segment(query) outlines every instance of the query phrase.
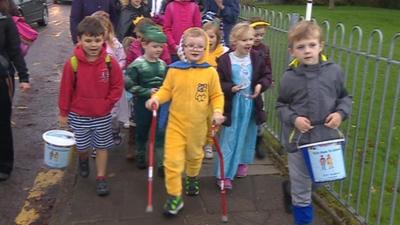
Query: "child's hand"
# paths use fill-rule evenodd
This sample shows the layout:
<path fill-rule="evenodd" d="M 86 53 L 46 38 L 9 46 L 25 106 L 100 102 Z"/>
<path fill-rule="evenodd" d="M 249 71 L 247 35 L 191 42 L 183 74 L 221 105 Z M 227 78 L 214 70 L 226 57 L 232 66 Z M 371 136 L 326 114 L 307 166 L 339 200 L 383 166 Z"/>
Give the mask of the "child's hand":
<path fill-rule="evenodd" d="M 224 8 L 223 0 L 214 0 L 216 4 L 220 10 L 223 10 Z"/>
<path fill-rule="evenodd" d="M 241 90 L 243 86 L 241 85 L 236 85 L 232 87 L 231 91 L 234 93 L 239 92 Z"/>
<path fill-rule="evenodd" d="M 20 88 L 22 92 L 28 91 L 31 87 L 30 83 L 22 82 L 20 84 Z"/>
<path fill-rule="evenodd" d="M 342 117 L 340 113 L 336 112 L 328 115 L 325 121 L 325 126 L 330 128 L 335 129 L 339 127 L 342 121 Z"/>
<path fill-rule="evenodd" d="M 159 89 L 157 88 L 151 88 L 151 90 L 150 90 L 152 95 L 156 93 Z"/>
<path fill-rule="evenodd" d="M 311 124 L 310 120 L 308 118 L 299 116 L 295 120 L 295 126 L 301 133 L 305 133 L 309 131 L 310 129 L 314 128 Z"/>
<path fill-rule="evenodd" d="M 58 121 L 59 119 L 59 125 L 61 128 L 65 128 L 68 127 L 68 117 L 64 116 L 59 116 Z"/>
<path fill-rule="evenodd" d="M 217 125 L 221 125 L 225 120 L 225 118 L 222 113 L 218 112 L 214 112 L 212 118 L 212 119 L 216 126 Z"/>
<path fill-rule="evenodd" d="M 153 105 L 155 105 L 155 109 L 157 110 L 159 106 L 159 103 L 157 99 L 155 98 L 149 98 L 151 99 L 147 100 L 145 105 L 147 109 L 152 110 L 153 110 Z"/>
<path fill-rule="evenodd" d="M 262 88 L 261 84 L 257 84 L 254 89 L 254 94 L 250 97 L 254 99 L 254 98 L 258 97 L 258 96 L 261 92 L 261 88 Z"/>

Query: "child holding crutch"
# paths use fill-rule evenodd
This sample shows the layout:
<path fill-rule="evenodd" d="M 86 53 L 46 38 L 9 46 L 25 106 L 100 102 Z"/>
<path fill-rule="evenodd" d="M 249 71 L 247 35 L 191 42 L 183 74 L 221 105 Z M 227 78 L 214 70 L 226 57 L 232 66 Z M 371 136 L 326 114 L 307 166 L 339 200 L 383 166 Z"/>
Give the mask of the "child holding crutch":
<path fill-rule="evenodd" d="M 146 158 L 146 148 L 152 117 L 152 113 L 147 110 L 144 103 L 156 92 L 157 92 L 163 81 L 166 73 L 166 63 L 159 58 L 162 52 L 164 44 L 166 43 L 167 39 L 164 33 L 157 26 L 147 26 L 143 31 L 143 35 L 141 44 L 144 51 L 144 55 L 138 58 L 128 66 L 126 73 L 125 89 L 135 95 L 134 106 L 136 117 L 136 123 L 137 165 L 138 169 L 145 169 L 147 165 Z M 156 156 L 159 176 L 164 178 L 163 159 L 164 132 L 158 129 L 156 140 Z"/>
<path fill-rule="evenodd" d="M 198 177 L 201 167 L 204 154 L 203 147 L 206 141 L 208 111 L 211 106 L 213 110 L 213 114 L 212 118 L 217 125 L 222 123 L 224 119 L 222 114 L 224 101 L 223 95 L 216 70 L 205 61 L 205 55 L 207 55 L 209 47 L 207 34 L 199 28 L 190 28 L 184 32 L 183 36 L 182 45 L 184 56 L 182 60 L 171 64 L 164 82 L 159 91 L 153 95 L 151 99 L 147 101 L 146 107 L 151 110 L 154 103 L 157 106 L 171 100 L 169 119 L 166 132 L 164 163 L 166 179 L 165 179 L 167 192 L 170 196 L 167 200 L 164 206 L 165 215 L 177 215 L 183 207 L 182 190 L 182 173 L 186 167 L 185 194 L 191 196 L 199 195 L 200 185 Z"/>
<path fill-rule="evenodd" d="M 232 182 L 235 176 L 239 177 L 243 177 L 247 176 L 248 170 L 248 164 L 253 163 L 257 133 L 257 126 L 265 122 L 266 118 L 266 114 L 263 107 L 263 102 L 261 94 L 271 85 L 271 74 L 265 65 L 265 63 L 260 53 L 251 49 L 254 43 L 254 30 L 249 23 L 242 22 L 233 27 L 230 38 L 231 45 L 235 50 L 224 54 L 219 58 L 217 68 L 225 98 L 225 102 L 224 115 L 226 119 L 223 125 L 220 135 L 221 147 L 223 151 L 225 162 L 225 176 L 224 185 L 226 189 L 232 189 Z M 219 159 L 216 162 L 216 175 L 218 179 L 222 179 L 219 170 Z"/>

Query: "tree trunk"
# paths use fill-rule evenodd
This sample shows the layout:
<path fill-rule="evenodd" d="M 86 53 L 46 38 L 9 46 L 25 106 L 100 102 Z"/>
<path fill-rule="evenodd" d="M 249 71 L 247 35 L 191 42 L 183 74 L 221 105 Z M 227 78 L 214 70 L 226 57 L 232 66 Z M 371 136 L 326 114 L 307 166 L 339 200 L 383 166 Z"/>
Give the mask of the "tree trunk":
<path fill-rule="evenodd" d="M 335 7 L 335 1 L 333 0 L 329 0 L 329 9 L 334 9 Z"/>

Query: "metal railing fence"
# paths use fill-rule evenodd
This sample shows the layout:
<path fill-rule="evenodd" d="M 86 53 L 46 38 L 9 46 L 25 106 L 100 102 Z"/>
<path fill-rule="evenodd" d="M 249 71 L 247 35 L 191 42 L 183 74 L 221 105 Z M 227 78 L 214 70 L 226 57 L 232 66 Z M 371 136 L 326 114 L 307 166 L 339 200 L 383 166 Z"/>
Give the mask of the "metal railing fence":
<path fill-rule="evenodd" d="M 359 25 L 346 30 L 345 25 L 340 23 L 333 26 L 326 20 L 319 24 L 323 27 L 325 40 L 325 54 L 339 64 L 346 73 L 345 81 L 348 92 L 354 97 L 353 112 L 351 117 L 342 124 L 341 128 L 344 132 L 346 137 L 346 149 L 345 153 L 347 178 L 342 181 L 329 185 L 328 190 L 346 207 L 355 215 L 362 224 L 375 225 L 400 225 L 400 109 L 399 105 L 400 89 L 400 33 L 395 34 L 391 39 L 386 40 L 381 30 L 374 30 L 369 34 L 365 34 Z M 249 18 L 255 16 L 262 17 L 271 23 L 264 41 L 270 48 L 273 70 L 273 77 L 276 83 L 275 87 L 265 93 L 265 106 L 268 113 L 267 128 L 275 138 L 280 139 L 281 125 L 275 107 L 280 81 L 289 61 L 287 42 L 287 34 L 293 15 L 247 6 L 241 6 L 241 18 Z"/>

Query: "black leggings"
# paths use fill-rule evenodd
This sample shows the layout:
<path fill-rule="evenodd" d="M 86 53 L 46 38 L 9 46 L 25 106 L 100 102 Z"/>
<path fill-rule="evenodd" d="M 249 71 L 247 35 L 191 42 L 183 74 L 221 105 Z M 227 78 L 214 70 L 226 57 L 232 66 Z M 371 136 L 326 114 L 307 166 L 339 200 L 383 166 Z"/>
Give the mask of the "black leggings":
<path fill-rule="evenodd" d="M 12 99 L 14 91 L 14 80 L 11 76 L 6 78 L 0 78 L 0 172 L 10 174 L 13 168 L 14 154 L 12 133 L 11 126 Z"/>

